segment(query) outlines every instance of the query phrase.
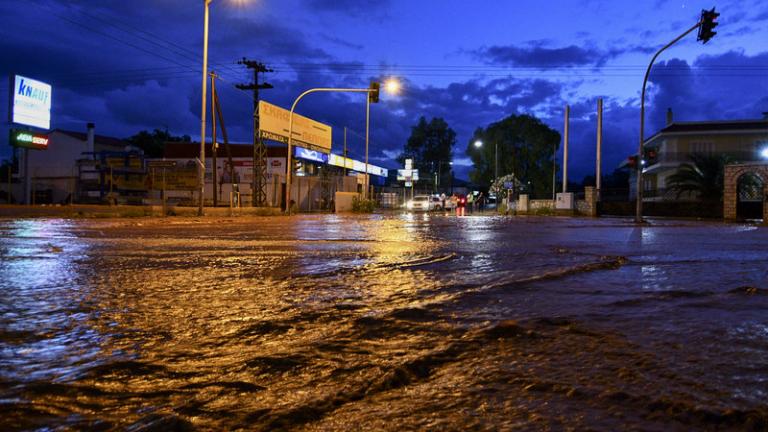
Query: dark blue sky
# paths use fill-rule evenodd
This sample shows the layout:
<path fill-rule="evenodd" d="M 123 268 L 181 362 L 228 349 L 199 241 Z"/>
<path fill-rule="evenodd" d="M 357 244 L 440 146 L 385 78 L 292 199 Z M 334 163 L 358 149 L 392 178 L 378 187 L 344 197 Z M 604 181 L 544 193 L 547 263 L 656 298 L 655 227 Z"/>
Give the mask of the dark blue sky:
<path fill-rule="evenodd" d="M 464 152 L 473 130 L 514 113 L 532 113 L 560 132 L 564 104 L 572 105 L 571 174 L 574 181 L 594 171 L 596 98 L 605 97 L 604 171 L 609 172 L 638 145 L 639 93 L 643 72 L 654 50 L 696 22 L 701 9 L 716 6 L 722 14 L 717 36 L 705 46 L 692 35 L 662 56 L 651 77 L 647 135 L 662 127 L 666 108 L 672 107 L 678 120 L 757 118 L 768 109 L 768 3 L 763 0 L 709 1 L 613 0 L 490 1 L 426 0 L 214 0 L 211 9 L 210 63 L 222 76 L 219 88 L 231 139 L 249 141 L 251 95 L 233 88 L 236 83 L 250 81 L 250 75 L 234 62 L 244 56 L 265 62 L 277 71 L 267 78 L 277 88 L 262 93 L 264 100 L 286 107 L 301 91 L 314 86 L 366 86 L 371 79 L 398 76 L 405 86 L 400 97 L 386 97 L 372 109 L 371 161 L 391 168 L 419 115 L 444 117 L 459 136 L 454 159 L 462 176 L 467 172 Z M 199 135 L 203 1 L 180 0 L 92 1 L 38 0 L 3 0 L 0 4 L 0 99 L 8 100 L 8 74 L 15 71 L 53 84 L 53 128 L 83 130 L 86 122 L 95 121 L 98 133 L 124 137 L 143 129 L 166 128 L 176 134 Z M 363 155 L 364 99 L 359 95 L 319 95 L 307 97 L 297 111 L 334 126 L 334 147 L 340 151 L 342 127 L 350 127 L 349 143 L 356 158 Z M 1 115 L 7 118 L 7 105 L 3 102 Z M 0 154 L 7 155 L 8 147 L 3 144 Z"/>

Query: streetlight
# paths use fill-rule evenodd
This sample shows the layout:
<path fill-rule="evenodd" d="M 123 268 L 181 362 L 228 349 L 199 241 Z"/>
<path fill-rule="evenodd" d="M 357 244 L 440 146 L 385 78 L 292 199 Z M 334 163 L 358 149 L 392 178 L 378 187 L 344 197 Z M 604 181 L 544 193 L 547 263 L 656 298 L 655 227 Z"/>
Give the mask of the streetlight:
<path fill-rule="evenodd" d="M 367 198 L 368 178 L 368 155 L 369 133 L 369 124 L 371 95 L 374 94 L 378 99 L 378 94 L 379 88 L 378 83 L 372 83 L 371 88 L 315 88 L 305 91 L 298 96 L 293 103 L 289 115 L 288 143 L 286 185 L 285 198 L 286 212 L 290 212 L 291 178 L 292 170 L 292 145 L 293 125 L 294 111 L 299 101 L 305 96 L 311 93 L 320 92 L 339 92 L 366 93 L 366 147 L 365 154 L 366 158 L 365 165 L 365 180 L 366 191 L 364 196 Z M 400 86 L 393 79 L 389 79 L 385 85 L 387 92 L 390 89 L 398 90 Z"/>
<path fill-rule="evenodd" d="M 498 142 L 497 140 L 494 144 L 495 153 L 494 164 L 494 180 L 498 178 Z M 481 148 L 483 146 L 483 142 L 479 139 L 474 142 L 474 146 L 477 148 Z"/>
<path fill-rule="evenodd" d="M 710 11 L 702 10 L 701 17 L 697 23 L 655 53 L 647 69 L 644 77 L 641 95 L 640 128 L 640 134 L 638 156 L 640 160 L 644 155 L 644 149 L 645 101 L 646 87 L 652 66 L 659 55 L 673 45 L 695 30 L 700 28 L 698 40 L 706 43 L 717 33 L 712 30 L 719 24 L 715 21 L 720 14 L 715 12 L 715 7 Z M 643 162 L 637 164 L 636 201 L 636 213 L 635 222 L 639 223 L 643 221 L 642 216 L 643 183 Z"/>
<path fill-rule="evenodd" d="M 440 182 L 442 178 L 441 170 L 442 166 L 443 165 L 447 163 L 449 166 L 449 171 L 452 176 L 452 171 L 453 161 L 445 161 L 441 160 L 437 161 L 437 163 L 438 168 L 436 173 L 435 171 L 435 188 L 436 192 L 438 190 L 440 186 Z"/>
<path fill-rule="evenodd" d="M 204 6 L 204 33 L 203 56 L 202 79 L 201 126 L 200 143 L 200 152 L 198 168 L 198 185 L 200 194 L 199 201 L 198 215 L 203 216 L 205 184 L 205 146 L 206 124 L 206 107 L 208 68 L 208 51 L 209 29 L 209 11 L 212 0 L 203 0 Z M 231 0 L 240 4 L 244 4 L 250 0 Z"/>
<path fill-rule="evenodd" d="M 768 159 L 768 147 L 766 147 L 761 150 L 760 154 L 763 159 Z"/>
<path fill-rule="evenodd" d="M 200 154 L 198 170 L 198 184 L 200 195 L 199 200 L 198 217 L 203 215 L 205 184 L 205 146 L 206 124 L 206 108 L 208 64 L 208 46 L 209 24 L 209 7 L 212 0 L 204 0 L 204 33 L 203 56 L 202 81 L 202 96 L 201 119 L 200 150 Z"/>

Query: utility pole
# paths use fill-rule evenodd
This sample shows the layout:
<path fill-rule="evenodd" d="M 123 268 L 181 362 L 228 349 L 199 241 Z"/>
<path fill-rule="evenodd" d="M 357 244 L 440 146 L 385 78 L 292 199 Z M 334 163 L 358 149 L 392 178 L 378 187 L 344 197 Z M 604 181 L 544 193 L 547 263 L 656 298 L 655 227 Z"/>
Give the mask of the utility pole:
<path fill-rule="evenodd" d="M 562 190 L 563 194 L 567 192 L 568 170 L 568 154 L 569 132 L 569 126 L 570 108 L 568 104 L 565 108 L 564 123 L 564 139 L 563 162 L 563 169 Z"/>
<path fill-rule="evenodd" d="M 212 95 L 211 100 L 211 109 L 212 141 L 212 147 L 211 151 L 212 165 L 213 207 L 217 207 L 218 203 L 218 182 L 217 159 L 217 142 L 216 119 L 216 108 L 215 93 L 216 93 L 215 86 L 215 80 L 218 76 L 214 71 L 209 72 L 211 80 L 211 91 Z"/>
<path fill-rule="evenodd" d="M 596 165 L 596 190 L 597 200 L 600 201 L 601 191 L 601 181 L 602 149 L 602 140 L 603 136 L 602 132 L 603 126 L 603 98 L 598 98 L 597 117 L 597 132 Z"/>
<path fill-rule="evenodd" d="M 348 172 L 346 167 L 347 151 L 347 128 L 345 125 L 344 130 L 343 152 L 344 162 L 344 166 L 343 170 L 344 176 L 347 176 Z"/>
<path fill-rule="evenodd" d="M 254 74 L 254 82 L 247 84 L 239 84 L 235 87 L 242 90 L 253 90 L 253 134 L 254 149 L 253 156 L 252 207 L 266 206 L 266 201 L 267 155 L 266 148 L 260 136 L 258 108 L 259 100 L 259 89 L 271 89 L 275 87 L 268 83 L 259 83 L 259 73 L 274 72 L 262 63 L 253 60 L 249 60 L 244 57 L 238 64 L 245 65 L 248 69 L 252 69 Z"/>

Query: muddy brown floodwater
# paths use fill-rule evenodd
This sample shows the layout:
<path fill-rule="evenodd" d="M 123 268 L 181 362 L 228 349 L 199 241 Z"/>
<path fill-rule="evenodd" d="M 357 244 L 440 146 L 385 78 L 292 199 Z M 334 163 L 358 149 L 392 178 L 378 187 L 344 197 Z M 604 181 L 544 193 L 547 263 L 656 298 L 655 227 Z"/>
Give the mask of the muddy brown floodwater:
<path fill-rule="evenodd" d="M 768 229 L 749 225 L 657 221 L 639 228 L 626 221 L 548 218 L 454 217 L 420 215 L 310 216 L 263 218 L 74 221 L 57 219 L 0 220 L 0 430 L 392 430 L 768 430 Z"/>

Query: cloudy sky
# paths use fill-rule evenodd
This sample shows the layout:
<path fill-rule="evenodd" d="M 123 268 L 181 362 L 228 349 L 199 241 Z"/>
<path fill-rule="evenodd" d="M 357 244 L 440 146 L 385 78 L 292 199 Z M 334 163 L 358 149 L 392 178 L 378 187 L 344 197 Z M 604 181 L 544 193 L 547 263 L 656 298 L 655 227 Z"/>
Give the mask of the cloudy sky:
<path fill-rule="evenodd" d="M 276 88 L 262 93 L 263 99 L 287 108 L 300 91 L 316 86 L 366 87 L 370 80 L 396 76 L 404 85 L 401 96 L 384 96 L 372 109 L 371 161 L 391 168 L 418 117 L 442 116 L 459 135 L 454 159 L 462 177 L 468 170 L 464 151 L 474 130 L 514 113 L 532 113 L 560 132 L 563 126 L 563 106 L 572 105 L 570 170 L 575 180 L 594 172 L 596 99 L 604 97 L 604 171 L 609 172 L 638 145 L 639 93 L 644 71 L 654 51 L 696 22 L 702 8 L 716 7 L 722 13 L 717 36 L 705 46 L 696 42 L 695 33 L 661 56 L 651 76 L 647 135 L 662 127 L 667 107 L 673 108 L 677 120 L 759 118 L 768 108 L 768 3 L 763 0 L 693 1 L 636 0 L 472 0 L 213 0 L 211 7 L 210 64 L 222 77 L 218 86 L 231 139 L 246 142 L 250 139 L 251 94 L 235 89 L 233 84 L 250 81 L 251 75 L 235 62 L 244 56 L 264 62 L 276 71 L 265 78 Z M 203 1 L 181 0 L 2 0 L 0 6 L 0 99 L 8 100 L 8 74 L 20 73 L 54 85 L 52 128 L 84 130 L 86 122 L 95 121 L 98 133 L 126 138 L 142 129 L 165 128 L 176 134 L 199 135 Z M 304 99 L 298 112 L 334 126 L 334 148 L 340 152 L 343 126 L 348 126 L 351 152 L 359 159 L 363 155 L 364 97 L 360 95 L 317 94 Z M 0 157 L 10 152 L 2 137 Z M 1 103 L 2 115 L 7 118 L 7 103 Z"/>

